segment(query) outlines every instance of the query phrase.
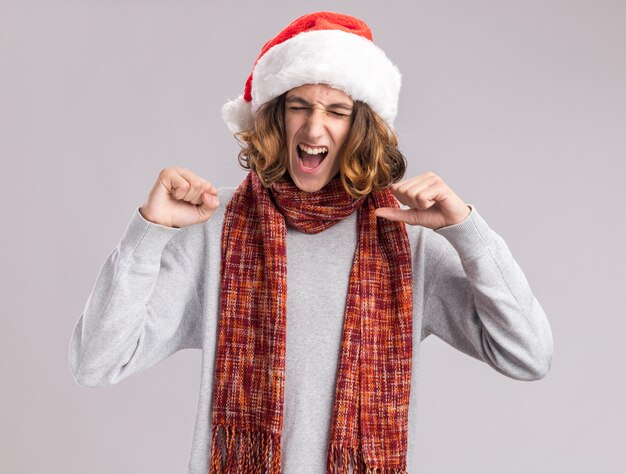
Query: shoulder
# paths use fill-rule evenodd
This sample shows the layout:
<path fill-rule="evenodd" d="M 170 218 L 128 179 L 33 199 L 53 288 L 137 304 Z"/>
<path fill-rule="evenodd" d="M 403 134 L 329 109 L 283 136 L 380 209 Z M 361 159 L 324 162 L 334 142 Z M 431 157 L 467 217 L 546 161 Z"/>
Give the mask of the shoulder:
<path fill-rule="evenodd" d="M 425 252 L 434 254 L 447 253 L 458 253 L 470 256 L 477 253 L 479 254 L 484 250 L 486 246 L 492 244 L 494 239 L 494 234 L 477 210 L 475 205 L 469 204 L 471 211 L 463 221 L 447 226 L 436 229 L 431 229 L 420 226 L 411 226 L 407 224 L 407 231 L 412 241 L 421 243 L 424 247 Z"/>
<path fill-rule="evenodd" d="M 414 258 L 419 255 L 423 260 L 424 265 L 428 268 L 435 269 L 444 261 L 448 265 L 458 266 L 463 262 L 469 262 L 482 256 L 493 246 L 503 241 L 489 226 L 472 203 L 470 204 L 471 210 L 470 214 L 461 222 L 434 230 L 418 226 L 407 226 L 407 230 L 414 254 Z"/>
<path fill-rule="evenodd" d="M 222 226 L 226 208 L 233 196 L 237 188 L 235 187 L 222 187 L 218 189 L 218 197 L 221 204 L 207 221 L 181 228 L 170 240 L 169 244 L 180 253 L 187 262 L 196 262 L 199 260 L 198 256 L 206 250 L 212 237 L 221 237 Z"/>
<path fill-rule="evenodd" d="M 230 201 L 232 197 L 237 189 L 237 187 L 221 187 L 219 188 L 218 189 L 218 196 L 222 205 L 225 204 Z"/>
<path fill-rule="evenodd" d="M 432 275 L 443 257 L 454 250 L 447 239 L 436 231 L 423 226 L 406 224 L 407 233 L 411 249 L 413 264 L 421 266 L 426 277 Z"/>

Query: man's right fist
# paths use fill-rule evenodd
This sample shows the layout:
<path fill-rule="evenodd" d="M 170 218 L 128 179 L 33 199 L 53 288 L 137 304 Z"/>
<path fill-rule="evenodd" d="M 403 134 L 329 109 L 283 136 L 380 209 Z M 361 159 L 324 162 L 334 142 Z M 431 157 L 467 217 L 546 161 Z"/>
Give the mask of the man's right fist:
<path fill-rule="evenodd" d="M 207 221 L 219 206 L 217 189 L 210 183 L 196 175 L 188 169 L 179 167 L 172 167 L 162 169 L 155 184 L 150 192 L 148 199 L 139 210 L 142 216 L 148 221 L 165 226 L 178 228 Z"/>

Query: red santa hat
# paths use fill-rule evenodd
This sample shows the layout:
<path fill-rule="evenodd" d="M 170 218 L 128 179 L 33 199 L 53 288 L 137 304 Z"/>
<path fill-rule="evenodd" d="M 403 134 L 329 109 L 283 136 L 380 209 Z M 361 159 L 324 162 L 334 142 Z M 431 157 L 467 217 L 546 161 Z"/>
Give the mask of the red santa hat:
<path fill-rule="evenodd" d="M 362 20 L 343 14 L 322 11 L 305 15 L 295 20 L 264 45 L 245 84 L 244 94 L 226 103 L 222 109 L 222 116 L 231 132 L 235 133 L 252 128 L 254 115 L 261 105 L 291 89 L 306 84 L 323 83 L 342 91 L 353 99 L 365 102 L 392 128 L 396 116 L 401 82 L 401 75 L 398 69 L 373 42 L 371 30 Z"/>

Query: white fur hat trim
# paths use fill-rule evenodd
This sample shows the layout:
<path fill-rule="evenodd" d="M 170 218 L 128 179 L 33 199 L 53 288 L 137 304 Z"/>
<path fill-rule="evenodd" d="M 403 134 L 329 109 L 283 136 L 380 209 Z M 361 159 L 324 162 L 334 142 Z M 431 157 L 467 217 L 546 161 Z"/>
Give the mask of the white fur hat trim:
<path fill-rule="evenodd" d="M 401 84 L 401 75 L 398 69 L 387 57 L 383 51 L 371 41 L 361 36 L 340 30 L 316 30 L 301 33 L 269 49 L 258 61 L 252 72 L 252 103 L 245 101 L 242 95 L 224 105 L 222 109 L 222 116 L 232 134 L 252 127 L 254 114 L 260 106 L 287 91 L 300 85 L 323 83 L 343 91 L 353 99 L 365 102 L 392 128 L 397 112 L 399 95 Z"/>

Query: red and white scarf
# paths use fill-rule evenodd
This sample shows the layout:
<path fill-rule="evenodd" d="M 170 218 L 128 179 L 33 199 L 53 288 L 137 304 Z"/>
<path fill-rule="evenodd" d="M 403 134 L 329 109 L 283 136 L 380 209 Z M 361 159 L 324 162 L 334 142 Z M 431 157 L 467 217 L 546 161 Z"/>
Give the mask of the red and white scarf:
<path fill-rule="evenodd" d="M 212 439 L 210 473 L 281 473 L 281 434 L 283 423 L 286 333 L 286 223 L 305 233 L 319 233 L 357 211 L 358 241 L 350 275 L 328 450 L 327 473 L 349 473 L 351 464 L 354 473 L 406 473 L 408 414 L 412 359 L 412 274 L 410 248 L 405 224 L 375 217 L 374 210 L 379 207 L 400 207 L 389 190 L 378 191 L 356 200 L 343 188 L 339 174 L 318 192 L 303 192 L 292 181 L 273 184 L 270 188 L 264 187 L 253 170 L 238 187 L 226 209 L 221 244 L 221 274 L 220 313 L 212 411 Z"/>

